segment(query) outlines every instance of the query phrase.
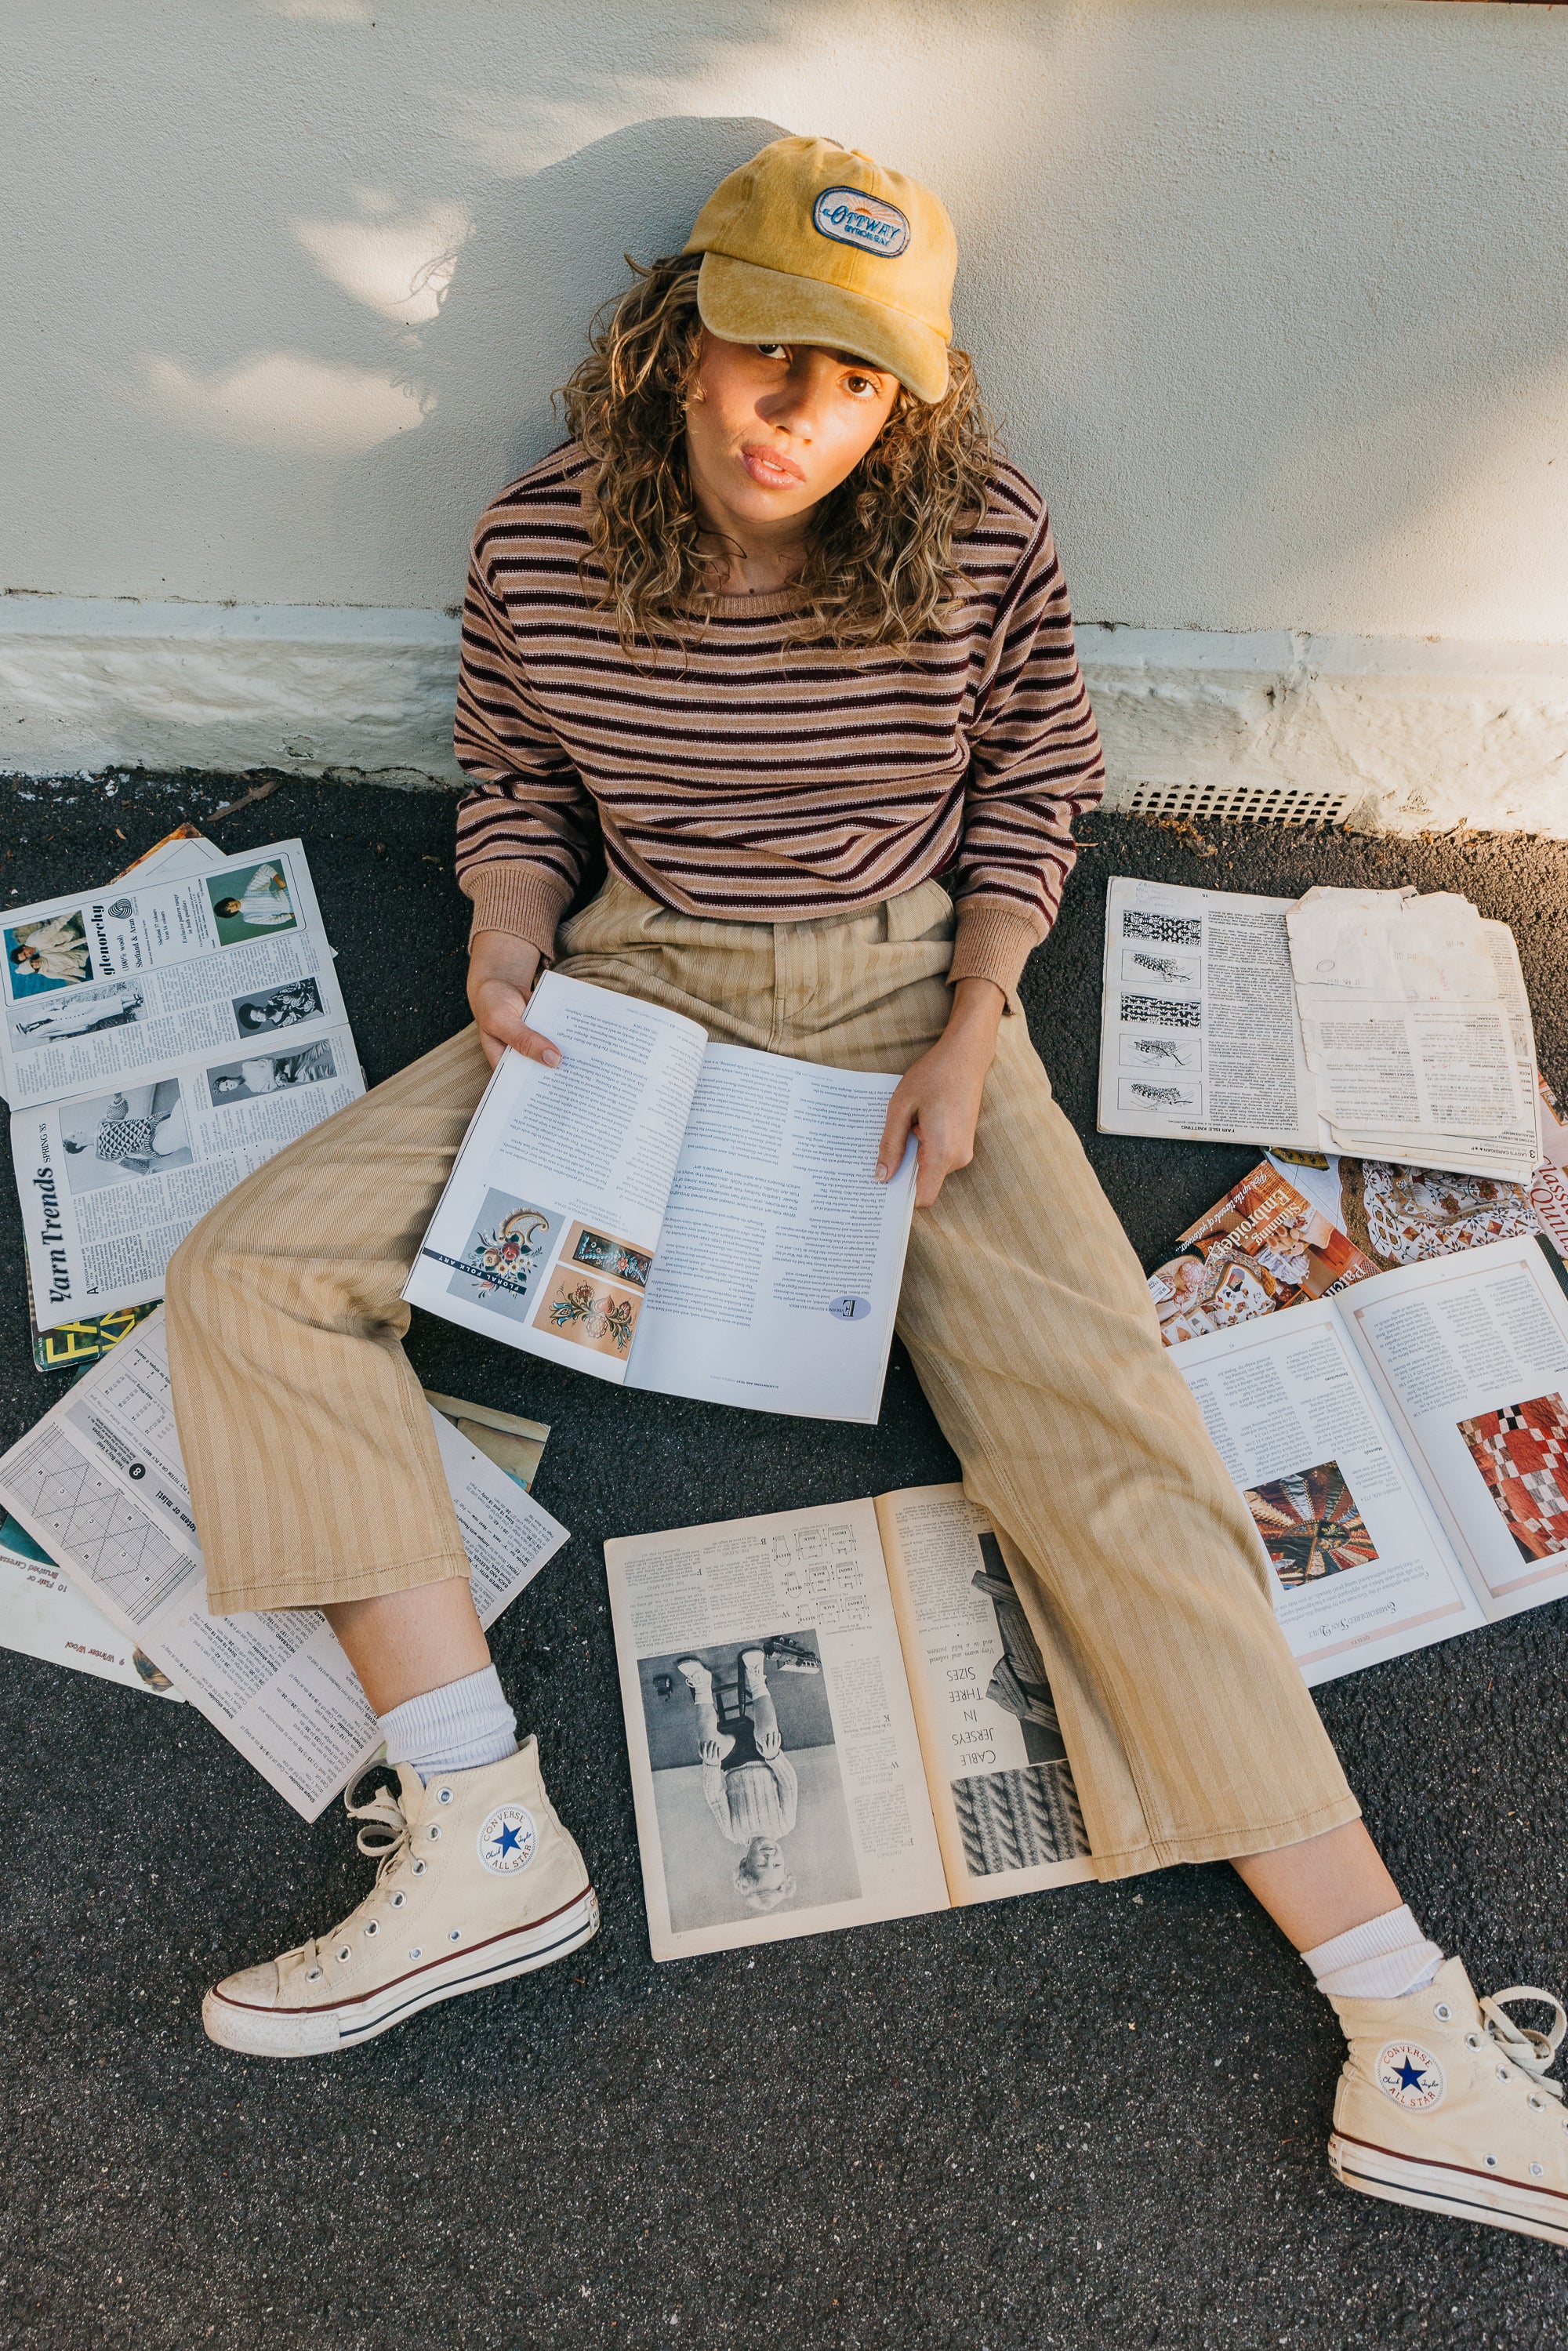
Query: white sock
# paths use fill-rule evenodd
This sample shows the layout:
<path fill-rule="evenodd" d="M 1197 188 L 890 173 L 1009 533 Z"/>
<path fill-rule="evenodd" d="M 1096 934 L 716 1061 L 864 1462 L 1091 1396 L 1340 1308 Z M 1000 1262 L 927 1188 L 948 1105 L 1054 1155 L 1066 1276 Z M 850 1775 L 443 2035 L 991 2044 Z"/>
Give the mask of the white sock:
<path fill-rule="evenodd" d="M 1360 1925 L 1300 1955 L 1313 1973 L 1317 1989 L 1328 1996 L 1355 1999 L 1396 1999 L 1428 1984 L 1443 1962 L 1443 1951 L 1423 1935 L 1407 1905 Z"/>
<path fill-rule="evenodd" d="M 499 1761 L 517 1750 L 517 1723 L 493 1666 L 400 1704 L 378 1719 L 386 1742 L 388 1763 L 409 1763 L 425 1782 L 436 1773 L 465 1771 Z"/>

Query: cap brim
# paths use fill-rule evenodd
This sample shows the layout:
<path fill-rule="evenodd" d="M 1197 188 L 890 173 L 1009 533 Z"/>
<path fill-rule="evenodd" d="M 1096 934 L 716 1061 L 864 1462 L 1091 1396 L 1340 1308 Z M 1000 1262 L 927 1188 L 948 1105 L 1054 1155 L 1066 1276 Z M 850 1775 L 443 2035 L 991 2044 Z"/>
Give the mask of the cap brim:
<path fill-rule="evenodd" d="M 702 323 L 721 340 L 747 343 L 807 344 L 847 352 L 893 374 L 916 399 L 930 404 L 945 397 L 948 381 L 947 345 L 938 334 L 904 314 L 867 298 L 818 280 L 709 252 L 704 257 L 698 277 L 697 302 Z"/>

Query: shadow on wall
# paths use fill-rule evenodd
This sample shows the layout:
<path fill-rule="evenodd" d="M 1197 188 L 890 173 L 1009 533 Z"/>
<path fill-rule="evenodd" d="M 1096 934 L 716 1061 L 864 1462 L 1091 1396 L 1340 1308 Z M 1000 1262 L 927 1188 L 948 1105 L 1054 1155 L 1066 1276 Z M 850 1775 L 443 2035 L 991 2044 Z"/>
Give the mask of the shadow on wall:
<path fill-rule="evenodd" d="M 504 465 L 482 494 L 487 497 L 565 437 L 554 395 L 587 349 L 588 328 L 596 311 L 629 284 L 626 254 L 643 263 L 681 249 L 702 204 L 719 180 L 786 131 L 776 122 L 752 118 L 666 117 L 619 129 L 526 179 L 492 183 L 473 205 L 474 227 L 457 255 L 437 316 L 423 329 L 420 357 L 405 380 L 440 419 L 439 434 L 407 433 L 382 443 L 364 461 L 380 509 L 388 514 L 429 512 L 431 465 L 451 465 L 450 496 L 443 501 L 455 536 L 465 540 L 478 514 L 468 468 L 474 446 L 505 441 Z M 504 385 L 505 418 L 495 415 L 497 331 L 513 339 L 517 363 Z"/>

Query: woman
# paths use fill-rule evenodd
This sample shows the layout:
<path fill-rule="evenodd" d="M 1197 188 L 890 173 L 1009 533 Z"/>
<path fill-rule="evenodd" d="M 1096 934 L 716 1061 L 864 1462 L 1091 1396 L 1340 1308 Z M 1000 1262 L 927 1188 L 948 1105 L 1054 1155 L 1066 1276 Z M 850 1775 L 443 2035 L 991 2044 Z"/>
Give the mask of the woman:
<path fill-rule="evenodd" d="M 721 183 L 680 256 L 640 275 L 567 390 L 572 444 L 529 470 L 481 518 L 466 602 L 457 750 L 477 785 L 460 816 L 459 875 L 475 906 L 469 989 L 476 1026 L 291 1147 L 212 1212 L 171 1267 L 170 1341 L 179 1420 L 218 1610 L 324 1604 L 403 1768 L 399 1826 L 382 1885 L 336 1933 L 215 1988 L 207 2029 L 232 2047 L 300 2053 L 464 1986 L 417 1971 L 412 1950 L 485 1931 L 505 1973 L 590 1930 L 576 1848 L 552 1830 L 550 1872 L 484 1883 L 475 1859 L 502 1807 L 543 1804 L 473 1612 L 463 1551 L 402 1332 L 402 1282 L 492 1064 L 507 1047 L 553 1067 L 560 1056 L 526 1019 L 540 963 L 687 1011 L 717 1037 L 852 1067 L 903 1071 L 879 1153 L 883 1175 L 918 1135 L 917 1201 L 899 1329 L 968 1486 L 1020 1559 L 1020 1590 L 1050 1680 L 1100 1876 L 1227 1857 L 1310 1963 L 1352 2039 L 1331 2158 L 1353 2185 L 1568 2241 L 1568 2145 L 1542 2052 L 1423 1937 L 1379 1858 L 1274 1619 L 1259 1541 L 1160 1338 L 1140 1270 L 1031 1050 L 1015 982 L 1056 912 L 1076 813 L 1099 797 L 1101 758 L 1042 501 L 987 444 L 969 362 L 948 349 L 954 235 L 939 204 L 916 184 L 822 141 L 788 139 Z M 563 922 L 597 829 L 611 874 L 595 902 Z M 394 1911 L 426 1868 L 417 1947 Z M 435 1848 L 445 1804 L 465 1832 Z"/>

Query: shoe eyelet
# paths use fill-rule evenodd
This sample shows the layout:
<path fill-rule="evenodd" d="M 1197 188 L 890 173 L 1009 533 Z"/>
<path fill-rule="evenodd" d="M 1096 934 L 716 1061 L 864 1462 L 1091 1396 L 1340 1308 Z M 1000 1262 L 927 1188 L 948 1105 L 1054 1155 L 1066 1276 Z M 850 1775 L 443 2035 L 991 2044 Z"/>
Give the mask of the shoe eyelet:
<path fill-rule="evenodd" d="M 1474 2049 L 1480 2047 L 1480 2035 L 1472 2032 L 1464 2035 L 1466 2046 Z"/>
<path fill-rule="evenodd" d="M 1440 2021 L 1447 2022 L 1451 2020 L 1452 2012 L 1451 2006 L 1446 2002 L 1440 2002 L 1436 2005 L 1434 2011 L 1435 2016 Z"/>
<path fill-rule="evenodd" d="M 318 1967 L 308 1971 L 306 1980 L 309 1982 L 315 1982 L 321 1980 L 322 1972 L 321 1968 Z"/>
<path fill-rule="evenodd" d="M 1530 2166 L 1531 2177 L 1539 2179 L 1543 2176 L 1543 2166 L 1537 2161 Z"/>
<path fill-rule="evenodd" d="M 1494 2155 L 1489 2154 L 1483 2158 L 1487 2168 L 1496 2168 L 1498 2165 L 1498 2159 Z"/>
<path fill-rule="evenodd" d="M 453 1791 L 449 1788 L 444 1788 L 438 1792 L 437 1801 L 444 1805 L 451 1804 L 453 1799 Z"/>
<path fill-rule="evenodd" d="M 434 1841 L 439 1839 L 442 1834 L 439 1824 L 431 1824 L 427 1831 L 427 1835 L 430 1840 Z"/>
<path fill-rule="evenodd" d="M 1501 2082 L 1507 2083 L 1511 2077 L 1511 2068 L 1500 2064 L 1496 2070 L 1498 2079 Z"/>
<path fill-rule="evenodd" d="M 422 1955 L 422 1947 L 415 1947 L 411 1949 L 409 1955 L 410 1960 L 418 1960 Z"/>
<path fill-rule="evenodd" d="M 1530 2094 L 1528 2103 L 1532 2109 L 1539 2112 L 1543 2110 L 1544 2103 L 1541 2097 L 1534 2094 Z"/>
<path fill-rule="evenodd" d="M 337 1957 L 340 1962 L 346 1962 L 351 1958 L 351 1946 L 345 1945 L 337 1951 Z"/>
<path fill-rule="evenodd" d="M 391 1907 L 394 1909 L 400 1909 L 405 1905 L 407 1898 L 406 1893 L 400 1889 L 392 1897 L 392 1903 Z"/>
<path fill-rule="evenodd" d="M 367 1938 L 373 1937 L 380 1933 L 380 1926 L 378 1921 L 372 1919 L 366 1923 L 364 1929 Z"/>
<path fill-rule="evenodd" d="M 448 1938 L 450 1942 L 456 1942 L 460 1938 L 461 1929 L 455 1929 L 450 1930 Z"/>
<path fill-rule="evenodd" d="M 413 1875 L 423 1875 L 428 1865 L 422 1859 L 417 1859 L 412 1864 Z"/>

